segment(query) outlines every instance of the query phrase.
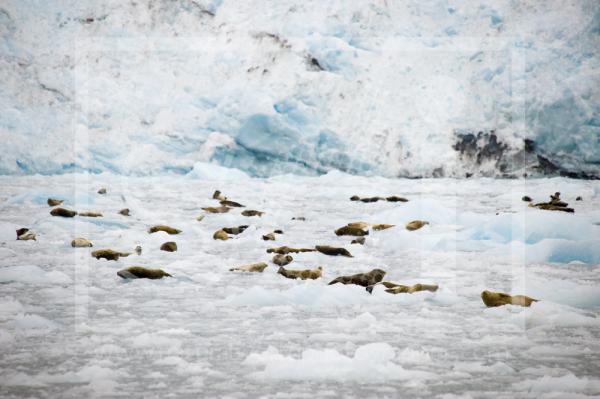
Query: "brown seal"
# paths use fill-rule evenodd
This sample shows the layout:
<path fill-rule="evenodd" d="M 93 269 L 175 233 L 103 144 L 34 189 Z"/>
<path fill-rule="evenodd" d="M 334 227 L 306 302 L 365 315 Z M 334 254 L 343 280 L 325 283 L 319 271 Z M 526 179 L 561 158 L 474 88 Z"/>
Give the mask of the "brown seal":
<path fill-rule="evenodd" d="M 124 216 L 130 216 L 130 212 L 129 208 L 124 208 L 122 209 L 118 212 L 118 213 Z"/>
<path fill-rule="evenodd" d="M 276 240 L 274 233 L 269 233 L 262 236 L 262 239 L 266 241 L 272 241 Z"/>
<path fill-rule="evenodd" d="M 351 243 L 352 244 L 357 244 L 364 245 L 366 240 L 365 237 L 357 237 L 357 238 L 352 240 Z"/>
<path fill-rule="evenodd" d="M 395 227 L 395 225 L 387 224 L 374 224 L 371 228 L 375 231 L 380 231 L 385 230 L 390 228 Z"/>
<path fill-rule="evenodd" d="M 382 280 L 386 273 L 384 270 L 378 269 L 374 269 L 366 273 L 361 273 L 348 276 L 341 276 L 336 278 L 329 283 L 329 285 L 338 283 L 345 284 L 353 284 L 365 287 L 373 286 L 378 283 Z"/>
<path fill-rule="evenodd" d="M 88 240 L 84 238 L 76 238 L 72 240 L 71 245 L 73 247 L 78 247 L 76 248 L 83 247 L 91 247 L 93 246 L 91 242 Z"/>
<path fill-rule="evenodd" d="M 267 249 L 267 253 L 274 253 L 281 254 L 285 255 L 289 253 L 313 252 L 317 251 L 315 250 L 317 249 L 301 248 L 293 248 L 286 246 L 282 246 L 280 247 L 275 247 L 269 248 Z"/>
<path fill-rule="evenodd" d="M 262 262 L 258 263 L 256 263 L 237 267 L 229 269 L 231 271 L 256 272 L 258 272 L 262 273 L 264 269 L 268 266 L 266 263 Z"/>
<path fill-rule="evenodd" d="M 128 253 L 120 252 L 109 249 L 102 249 L 100 250 L 92 251 L 91 256 L 96 258 L 96 259 L 117 260 L 121 257 L 126 257 L 130 255 L 130 253 Z"/>
<path fill-rule="evenodd" d="M 107 193 L 107 189 L 105 188 L 101 188 L 98 190 L 98 194 L 105 194 Z"/>
<path fill-rule="evenodd" d="M 233 207 L 245 207 L 245 206 L 237 202 L 228 200 L 221 200 L 220 203 L 220 205 L 224 206 Z"/>
<path fill-rule="evenodd" d="M 403 197 L 396 196 L 394 195 L 395 196 L 391 196 L 384 198 L 389 202 L 408 202 L 408 199 L 407 199 Z"/>
<path fill-rule="evenodd" d="M 68 210 L 63 208 L 55 208 L 50 211 L 51 216 L 69 217 L 73 217 L 77 215 L 77 212 L 72 210 Z"/>
<path fill-rule="evenodd" d="M 79 211 L 78 216 L 85 217 L 100 217 L 104 216 L 100 213 L 98 212 L 88 211 L 84 211 L 86 212 L 80 212 Z"/>
<path fill-rule="evenodd" d="M 24 240 L 22 241 L 31 240 L 36 240 L 36 236 L 35 233 L 27 228 L 21 228 L 17 230 L 16 229 L 17 240 Z"/>
<path fill-rule="evenodd" d="M 350 252 L 343 248 L 324 245 L 318 245 L 314 247 L 317 251 L 326 255 L 335 256 L 341 255 L 342 256 L 349 257 L 353 257 L 350 253 Z"/>
<path fill-rule="evenodd" d="M 181 230 L 165 225 L 156 225 L 149 228 L 148 231 L 150 234 L 162 231 L 172 235 L 181 233 Z"/>
<path fill-rule="evenodd" d="M 173 277 L 168 273 L 167 273 L 161 269 L 155 269 L 147 268 L 139 266 L 133 266 L 121 270 L 117 272 L 117 275 L 122 278 L 127 279 L 147 278 L 148 279 L 160 279 L 164 277 Z"/>
<path fill-rule="evenodd" d="M 213 235 L 213 239 L 216 240 L 227 240 L 230 238 L 226 232 L 222 229 L 220 229 L 216 231 L 215 232 Z"/>
<path fill-rule="evenodd" d="M 368 230 L 363 230 L 363 228 L 356 226 L 347 225 L 337 229 L 334 231 L 337 236 L 364 236 L 369 234 Z"/>
<path fill-rule="evenodd" d="M 248 217 L 258 216 L 260 217 L 265 213 L 260 211 L 254 210 L 245 210 L 241 212 L 242 215 Z"/>
<path fill-rule="evenodd" d="M 218 207 L 206 207 L 200 208 L 203 210 L 209 213 L 219 214 L 220 213 L 228 213 L 231 208 L 225 206 L 222 206 Z"/>
<path fill-rule="evenodd" d="M 411 294 L 415 292 L 426 291 L 434 292 L 438 290 L 438 285 L 421 284 L 420 283 L 410 286 L 400 285 L 396 285 L 392 287 L 389 287 L 384 291 L 393 294 L 407 293 Z"/>
<path fill-rule="evenodd" d="M 231 234 L 236 235 L 240 234 L 246 230 L 249 226 L 247 225 L 241 225 L 243 226 L 231 227 L 224 227 L 221 229 L 227 233 L 227 234 Z"/>
<path fill-rule="evenodd" d="M 60 205 L 65 201 L 63 200 L 56 199 L 50 198 L 47 199 L 47 204 L 52 207 Z"/>
<path fill-rule="evenodd" d="M 290 279 L 300 279 L 304 280 L 308 279 L 312 279 L 314 280 L 320 278 L 322 274 L 322 267 L 320 266 L 315 269 L 296 270 L 292 270 L 286 269 L 282 266 L 278 269 L 278 274 Z"/>
<path fill-rule="evenodd" d="M 414 231 L 420 229 L 424 226 L 429 224 L 429 222 L 420 220 L 415 220 L 406 224 L 406 229 L 410 231 Z"/>
<path fill-rule="evenodd" d="M 277 254 L 273 257 L 272 262 L 275 264 L 279 266 L 284 266 L 292 262 L 293 261 L 293 257 L 291 255 Z"/>
<path fill-rule="evenodd" d="M 178 250 L 176 242 L 172 242 L 172 241 L 170 242 L 166 242 L 161 245 L 160 250 L 168 252 L 174 252 Z"/>
<path fill-rule="evenodd" d="M 512 296 L 505 293 L 497 292 L 493 292 L 485 290 L 481 293 L 481 297 L 484 303 L 488 307 L 494 307 L 506 305 L 510 304 L 525 307 L 529 307 L 533 302 L 537 302 L 538 300 L 522 295 L 518 295 Z"/>

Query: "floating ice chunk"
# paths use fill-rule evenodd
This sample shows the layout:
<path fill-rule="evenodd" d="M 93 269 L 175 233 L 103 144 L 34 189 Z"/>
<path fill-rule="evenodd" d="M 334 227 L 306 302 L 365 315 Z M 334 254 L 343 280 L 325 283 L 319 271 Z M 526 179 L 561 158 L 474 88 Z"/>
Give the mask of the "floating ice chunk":
<path fill-rule="evenodd" d="M 539 393 L 551 392 L 554 393 L 591 393 L 591 394 L 600 392 L 600 380 L 584 377 L 580 378 L 571 373 L 569 373 L 559 377 L 545 376 L 536 380 L 527 380 L 513 384 L 513 387 L 518 390 Z"/>
<path fill-rule="evenodd" d="M 251 373 L 249 377 L 260 379 L 303 380 L 330 380 L 345 381 L 349 380 L 374 383 L 390 380 L 424 380 L 436 378 L 434 374 L 426 372 L 405 369 L 393 361 L 395 354 L 395 349 L 387 343 L 372 343 L 357 347 L 354 356 L 346 356 L 333 349 L 316 350 L 312 349 L 304 350 L 298 359 L 280 354 L 276 348 L 270 346 L 265 352 L 249 354 L 243 363 L 250 366 L 264 366 L 264 370 Z"/>
<path fill-rule="evenodd" d="M 14 282 L 18 282 L 32 284 L 68 284 L 73 280 L 67 275 L 59 271 L 50 271 L 48 272 L 36 266 L 11 266 L 9 267 L 0 268 L 0 283 Z"/>

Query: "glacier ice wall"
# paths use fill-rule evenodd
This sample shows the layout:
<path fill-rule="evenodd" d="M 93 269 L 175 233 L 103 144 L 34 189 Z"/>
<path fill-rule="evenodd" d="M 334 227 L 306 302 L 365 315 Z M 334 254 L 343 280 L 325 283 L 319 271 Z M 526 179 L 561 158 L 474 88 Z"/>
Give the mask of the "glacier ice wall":
<path fill-rule="evenodd" d="M 600 4 L 597 0 L 557 1 L 355 1 L 250 1 L 216 0 L 55 1 L 5 0 L 0 5 L 0 174 L 58 173 L 82 170 L 128 174 L 187 173 L 196 165 L 212 162 L 260 176 L 282 173 L 319 174 L 335 168 L 352 173 L 394 176 L 451 176 L 532 173 L 584 172 L 597 175 L 600 163 Z"/>

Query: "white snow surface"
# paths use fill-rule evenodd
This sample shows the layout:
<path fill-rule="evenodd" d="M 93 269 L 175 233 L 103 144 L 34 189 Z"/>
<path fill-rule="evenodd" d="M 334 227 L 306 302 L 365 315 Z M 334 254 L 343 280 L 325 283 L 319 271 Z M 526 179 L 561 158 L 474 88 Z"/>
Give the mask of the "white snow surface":
<path fill-rule="evenodd" d="M 137 175 L 191 171 L 198 161 L 238 168 L 258 177 L 287 173 L 318 174 L 337 169 L 354 173 L 393 176 L 431 176 L 441 168 L 446 176 L 464 176 L 465 168 L 453 148 L 455 131 L 474 132 L 496 130 L 500 141 L 520 150 L 525 138 L 535 140 L 540 149 L 554 157 L 569 156 L 566 166 L 576 169 L 585 164 L 597 171 L 600 154 L 600 6 L 597 0 L 456 1 L 386 0 L 347 1 L 235 0 L 63 0 L 59 1 L 5 0 L 0 5 L 0 135 L 3 143 L 0 174 L 62 173 L 82 170 Z M 497 174 L 493 164 L 478 166 Z"/>
<path fill-rule="evenodd" d="M 523 180 L 392 179 L 354 176 L 334 171 L 320 177 L 278 176 L 260 180 L 210 166 L 196 176 L 130 177 L 106 173 L 0 178 L 0 397 L 78 397 L 362 397 L 585 398 L 600 395 L 600 185 L 596 182 L 561 179 Z M 267 247 L 283 245 L 304 247 L 319 244 L 345 246 L 355 257 L 331 257 L 317 253 L 294 254 L 289 269 L 323 267 L 323 279 L 312 281 L 289 280 L 277 274 Z M 404 284 L 429 283 L 440 285 L 438 292 L 390 295 L 377 286 L 371 296 L 360 286 L 326 285 L 337 276 L 367 271 L 374 268 L 387 270 L 386 280 Z M 215 188 L 249 208 L 266 212 L 262 217 L 244 217 L 237 208 L 226 214 L 208 214 L 200 222 L 201 207 L 217 205 L 211 197 Z M 479 297 L 483 289 L 531 296 L 540 300 L 529 308 L 514 307 L 486 308 Z M 351 237 L 336 237 L 334 229 L 354 220 L 397 225 L 389 230 L 369 232 L 364 246 L 350 244 Z M 557 190 L 575 209 L 575 215 L 530 209 L 520 198 L 526 194 L 542 201 Z M 115 272 L 130 265 L 158 267 L 174 275 L 171 279 L 123 281 Z M 64 219 L 50 216 L 47 197 L 64 199 L 67 209 L 102 211 L 104 217 Z M 90 251 L 102 248 L 130 251 L 141 244 L 143 253 L 111 261 L 92 259 Z M 348 200 L 351 195 L 405 195 L 408 203 L 359 203 Z M 248 230 L 226 242 L 212 240 L 215 229 L 248 224 Z M 228 268 L 261 261 L 270 263 L 263 273 L 233 273 Z M 180 235 L 147 234 L 147 227 L 161 222 L 183 230 Z M 16 241 L 15 229 L 26 226 L 37 234 L 37 241 Z M 411 233 L 403 225 L 414 219 L 428 220 L 431 224 Z M 71 248 L 70 241 L 77 236 L 92 240 L 94 248 Z M 284 231 L 273 243 L 260 240 L 262 235 L 278 228 Z M 171 253 L 158 250 L 162 242 L 176 240 L 179 250 Z M 129 218 L 116 213 L 126 206 L 132 211 Z M 107 187 L 107 195 L 96 194 L 99 187 Z M 307 221 L 291 220 L 302 215 Z"/>

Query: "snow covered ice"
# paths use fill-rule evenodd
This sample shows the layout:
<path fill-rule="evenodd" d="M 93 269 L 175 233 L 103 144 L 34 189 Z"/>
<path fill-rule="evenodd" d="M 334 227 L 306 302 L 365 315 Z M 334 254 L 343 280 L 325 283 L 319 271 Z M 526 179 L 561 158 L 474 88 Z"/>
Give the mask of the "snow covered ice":
<path fill-rule="evenodd" d="M 593 397 L 600 394 L 600 267 L 600 187 L 597 182 L 558 178 L 533 180 L 455 179 L 408 180 L 353 176 L 334 171 L 320 177 L 278 176 L 265 179 L 246 177 L 242 172 L 200 165 L 187 176 L 126 177 L 115 174 L 0 177 L 1 224 L 0 313 L 0 388 L 3 397 L 39 396 L 60 397 L 105 396 L 274 397 L 327 396 L 382 397 Z M 310 247 L 316 244 L 345 246 L 355 257 L 332 257 L 317 253 L 293 254 L 294 260 L 288 267 L 298 269 L 324 266 L 322 280 L 290 280 L 278 275 L 265 250 L 272 246 Z M 326 284 L 337 276 L 366 271 L 376 267 L 387 271 L 386 280 L 404 284 L 423 283 L 440 284 L 437 292 L 391 295 L 378 286 L 370 296 L 363 287 Z M 243 217 L 239 208 L 224 214 L 208 214 L 198 222 L 203 207 L 218 203 L 210 197 L 216 188 L 250 208 L 266 212 L 262 217 Z M 485 289 L 528 295 L 541 300 L 528 308 L 509 306 L 486 308 L 478 295 Z M 332 231 L 350 221 L 396 224 L 395 228 L 370 232 L 364 245 L 350 245 L 350 237 L 337 237 Z M 520 198 L 527 194 L 540 201 L 556 191 L 575 208 L 575 214 L 531 209 Z M 122 280 L 115 273 L 130 264 L 161 268 L 175 276 L 158 280 Z M 102 211 L 103 218 L 63 218 L 50 216 L 46 198 L 62 198 L 67 209 Z M 106 248 L 130 252 L 139 244 L 144 251 L 115 261 L 96 260 L 89 255 L 92 250 Z M 351 195 L 403 195 L 409 203 L 362 203 L 348 200 Z M 211 239 L 215 229 L 250 224 L 244 233 L 224 242 Z M 264 273 L 233 273 L 230 267 L 261 261 L 270 263 Z M 148 227 L 162 222 L 182 230 L 181 235 L 147 234 Z M 15 229 L 26 226 L 37 234 L 37 241 L 16 241 Z M 403 229 L 406 222 L 416 219 L 428 220 L 431 224 L 413 233 Z M 94 248 L 72 248 L 69 241 L 80 236 L 92 240 Z M 261 235 L 278 228 L 285 232 L 274 241 L 262 241 Z M 158 250 L 164 241 L 177 241 L 178 251 L 170 253 Z M 126 206 L 132 213 L 128 218 L 117 212 Z M 107 187 L 106 195 L 96 194 L 99 187 Z"/>

